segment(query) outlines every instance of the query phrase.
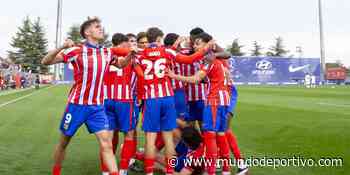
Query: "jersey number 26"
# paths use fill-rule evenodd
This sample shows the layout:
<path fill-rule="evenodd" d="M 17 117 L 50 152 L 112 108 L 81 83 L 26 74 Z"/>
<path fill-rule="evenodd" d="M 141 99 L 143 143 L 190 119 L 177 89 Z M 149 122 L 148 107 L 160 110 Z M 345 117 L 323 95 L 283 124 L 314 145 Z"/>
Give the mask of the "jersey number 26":
<path fill-rule="evenodd" d="M 146 68 L 144 74 L 144 79 L 146 80 L 150 80 L 154 79 L 154 75 L 155 76 L 158 78 L 163 78 L 165 75 L 166 63 L 166 59 L 162 58 L 157 60 L 153 63 L 152 61 L 148 60 L 142 60 L 142 65 L 146 65 Z M 153 73 L 151 72 L 153 69 Z"/>

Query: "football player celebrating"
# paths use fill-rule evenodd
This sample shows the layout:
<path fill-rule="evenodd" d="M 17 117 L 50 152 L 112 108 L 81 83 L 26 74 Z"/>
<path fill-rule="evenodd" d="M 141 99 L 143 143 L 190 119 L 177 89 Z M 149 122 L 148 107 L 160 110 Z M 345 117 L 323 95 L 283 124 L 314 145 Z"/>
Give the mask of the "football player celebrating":
<path fill-rule="evenodd" d="M 187 83 L 186 90 L 186 94 L 189 112 L 189 114 L 185 119 L 187 122 L 194 126 L 197 122 L 200 127 L 202 119 L 205 105 L 204 102 L 206 99 L 207 89 L 207 85 L 205 81 L 201 81 L 197 83 Z M 204 32 L 203 29 L 196 27 L 190 31 L 190 39 L 186 44 L 182 44 L 180 52 L 186 54 L 191 54 L 195 49 L 194 47 L 193 49 L 194 41 L 194 37 Z M 183 72 L 185 76 L 193 76 L 196 72 L 200 70 L 200 65 L 202 64 L 202 60 L 197 62 L 193 62 L 195 63 L 185 65 L 184 72 Z"/>
<path fill-rule="evenodd" d="M 143 96 L 144 102 L 144 107 L 143 111 L 144 115 L 143 122 L 143 129 L 146 135 L 145 152 L 145 157 L 144 161 L 146 174 L 153 174 L 153 167 L 156 153 L 155 142 L 157 132 L 161 132 L 162 134 L 165 145 L 165 155 L 167 159 L 171 158 L 174 154 L 173 131 L 176 127 L 176 115 L 173 90 L 171 87 L 171 82 L 169 77 L 165 75 L 165 69 L 170 68 L 173 60 L 178 61 L 189 62 L 203 58 L 203 56 L 207 51 L 210 45 L 208 45 L 191 56 L 182 55 L 166 49 L 162 44 L 163 36 L 163 32 L 157 28 L 149 28 L 147 31 L 147 38 L 150 44 L 144 50 L 141 54 L 138 60 L 144 72 L 144 80 L 143 78 L 144 90 Z M 173 169 L 170 165 L 166 165 L 166 174 L 173 174 Z"/>
<path fill-rule="evenodd" d="M 211 63 L 207 63 L 201 66 L 201 69 L 192 76 L 183 76 L 175 74 L 172 71 L 168 70 L 168 76 L 175 79 L 186 82 L 191 83 L 198 83 L 206 77 L 209 79 L 209 90 L 207 98 L 205 104 L 202 127 L 205 149 L 206 158 L 210 160 L 215 163 L 218 155 L 218 146 L 220 151 L 219 156 L 223 159 L 229 159 L 229 146 L 225 136 L 225 132 L 228 126 L 227 119 L 228 107 L 230 103 L 230 97 L 229 93 L 227 89 L 225 69 L 223 62 L 215 58 Z M 194 48 L 200 48 L 207 43 L 213 38 L 206 33 L 202 33 L 197 35 L 195 39 Z M 207 167 L 207 171 L 209 175 L 215 174 L 215 166 L 216 165 L 212 164 Z M 223 164 L 223 174 L 230 174 L 230 168 L 228 164 Z"/>
<path fill-rule="evenodd" d="M 186 100 L 185 89 L 185 84 L 181 81 L 175 80 L 177 79 L 172 79 L 172 86 L 174 90 L 175 104 L 176 111 L 178 119 L 177 121 L 178 125 L 182 128 L 185 127 L 185 123 L 183 121 L 188 117 L 187 98 Z M 164 46 L 177 52 L 177 47 L 179 44 L 184 39 L 179 39 L 179 35 L 178 35 L 174 33 L 170 33 L 165 36 L 164 42 Z M 184 75 L 184 72 L 186 64 L 182 64 L 178 62 L 174 62 L 172 70 L 174 70 L 174 73 L 177 74 Z"/>
<path fill-rule="evenodd" d="M 139 76 L 143 76 L 142 70 L 138 65 L 133 62 L 123 63 L 121 62 L 126 58 L 117 58 L 116 66 L 112 65 L 107 69 L 105 77 L 105 86 L 107 98 L 105 101 L 105 110 L 110 122 L 110 130 L 115 131 L 113 141 L 115 151 L 118 140 L 118 131 L 125 133 L 124 141 L 123 146 L 121 150 L 120 163 L 120 175 L 127 174 L 128 165 L 130 160 L 134 155 L 136 151 L 136 141 L 134 137 L 134 131 L 136 127 L 136 115 L 134 111 L 134 107 L 132 83 L 136 78 L 136 73 Z M 112 36 L 113 47 L 118 48 L 127 48 L 130 46 L 128 38 L 123 34 L 117 33 Z M 133 55 L 129 55 L 128 60 L 130 60 Z M 102 165 L 102 171 L 105 171 L 103 164 Z"/>
<path fill-rule="evenodd" d="M 60 129 L 62 133 L 54 153 L 54 164 L 52 172 L 53 175 L 60 175 L 62 163 L 64 159 L 66 149 L 71 139 L 83 123 L 87 126 L 89 132 L 95 134 L 99 144 L 104 161 L 111 175 L 118 175 L 118 170 L 112 148 L 112 139 L 108 131 L 109 127 L 109 122 L 104 110 L 103 102 L 104 98 L 103 82 L 105 70 L 107 69 L 113 55 L 123 56 L 127 56 L 131 50 L 127 49 L 118 48 L 110 49 L 99 46 L 99 41 L 104 38 L 104 33 L 99 18 L 92 18 L 84 22 L 81 26 L 80 33 L 82 37 L 86 39 L 85 43 L 78 47 L 73 47 L 74 43 L 70 40 L 66 40 L 62 47 L 50 51 L 42 60 L 42 64 L 49 65 L 60 63 L 69 63 L 73 65 L 74 71 L 74 83 L 70 92 L 68 100 L 68 104 L 65 111 L 61 122 Z"/>

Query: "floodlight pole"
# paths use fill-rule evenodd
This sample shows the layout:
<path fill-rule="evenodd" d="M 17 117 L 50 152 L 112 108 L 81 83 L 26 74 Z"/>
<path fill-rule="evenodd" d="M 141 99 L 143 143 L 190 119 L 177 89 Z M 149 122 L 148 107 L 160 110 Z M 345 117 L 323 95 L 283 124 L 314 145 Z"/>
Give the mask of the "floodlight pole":
<path fill-rule="evenodd" d="M 320 45 L 321 63 L 321 74 L 320 79 L 322 83 L 325 83 L 326 68 L 325 59 L 325 49 L 324 38 L 323 21 L 322 4 L 321 0 L 318 0 L 319 19 L 319 23 L 320 41 Z"/>
<path fill-rule="evenodd" d="M 57 9 L 56 29 L 56 35 L 55 46 L 57 49 L 60 45 L 61 43 L 62 29 L 61 31 L 62 19 L 62 0 L 58 0 Z M 60 80 L 61 64 L 56 64 L 54 68 L 55 80 Z"/>

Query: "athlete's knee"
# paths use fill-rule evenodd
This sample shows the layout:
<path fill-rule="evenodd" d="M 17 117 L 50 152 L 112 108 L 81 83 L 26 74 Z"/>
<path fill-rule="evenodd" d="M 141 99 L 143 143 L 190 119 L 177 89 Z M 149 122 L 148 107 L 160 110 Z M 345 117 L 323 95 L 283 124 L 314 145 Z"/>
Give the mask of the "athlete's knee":
<path fill-rule="evenodd" d="M 58 146 L 60 149 L 66 149 L 66 148 L 68 145 L 71 139 L 71 137 L 69 136 L 63 135 L 62 133 Z"/>
<path fill-rule="evenodd" d="M 162 132 L 162 137 L 166 146 L 174 146 L 174 137 L 173 132 L 175 131 L 165 131 L 167 132 Z"/>
<path fill-rule="evenodd" d="M 151 149 L 155 148 L 154 149 L 156 148 L 155 143 L 156 142 L 148 141 L 146 139 L 145 144 L 145 146 L 148 148 L 153 148 Z"/>
<path fill-rule="evenodd" d="M 112 143 L 109 141 L 104 140 L 100 140 L 100 147 L 102 151 L 105 151 L 112 150 Z"/>
<path fill-rule="evenodd" d="M 157 134 L 155 133 L 146 133 L 146 138 L 145 145 L 148 147 L 153 147 L 151 148 L 155 147 L 156 137 L 157 139 Z"/>
<path fill-rule="evenodd" d="M 111 135 L 107 132 L 103 132 L 98 134 L 97 135 L 97 136 L 101 149 L 104 150 L 112 149 L 112 139 Z"/>

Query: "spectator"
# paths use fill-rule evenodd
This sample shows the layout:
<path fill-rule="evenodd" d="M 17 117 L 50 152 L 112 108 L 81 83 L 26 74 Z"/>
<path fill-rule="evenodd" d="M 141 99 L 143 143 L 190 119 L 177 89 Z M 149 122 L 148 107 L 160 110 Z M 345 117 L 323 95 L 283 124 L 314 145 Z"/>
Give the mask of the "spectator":
<path fill-rule="evenodd" d="M 40 82 L 40 78 L 39 75 L 36 75 L 35 84 L 35 88 L 38 89 L 39 89 Z"/>
<path fill-rule="evenodd" d="M 4 90 L 5 86 L 5 81 L 3 77 L 1 75 L 0 78 L 0 90 Z"/>
<path fill-rule="evenodd" d="M 21 88 L 23 88 L 23 90 L 26 86 L 25 87 L 26 79 L 24 75 L 22 75 L 21 78 Z"/>

